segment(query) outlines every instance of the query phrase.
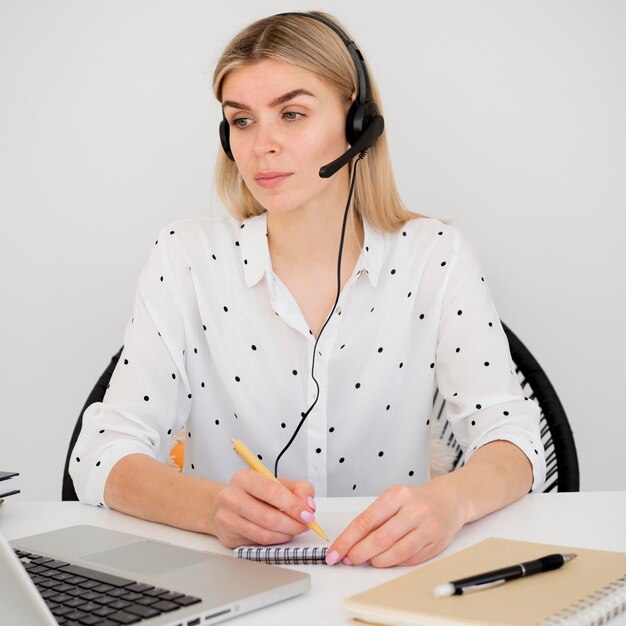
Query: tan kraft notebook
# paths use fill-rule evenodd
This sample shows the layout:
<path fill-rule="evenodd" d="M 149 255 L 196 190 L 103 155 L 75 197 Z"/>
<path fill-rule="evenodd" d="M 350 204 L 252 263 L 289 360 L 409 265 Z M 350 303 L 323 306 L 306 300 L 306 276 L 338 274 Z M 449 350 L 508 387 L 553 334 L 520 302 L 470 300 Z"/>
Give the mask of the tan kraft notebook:
<path fill-rule="evenodd" d="M 598 619 L 601 614 L 605 621 L 626 608 L 626 553 L 591 550 L 494 538 L 490 538 L 466 549 L 421 567 L 382 585 L 345 599 L 346 607 L 357 623 L 361 620 L 371 623 L 399 626 L 465 626 L 470 625 L 513 626 L 583 624 L 594 624 L 593 619 L 586 620 L 586 612 Z M 556 570 L 514 580 L 493 588 L 466 594 L 439 598 L 434 598 L 433 589 L 437 585 L 479 573 L 538 558 L 553 553 L 576 553 L 577 558 Z"/>

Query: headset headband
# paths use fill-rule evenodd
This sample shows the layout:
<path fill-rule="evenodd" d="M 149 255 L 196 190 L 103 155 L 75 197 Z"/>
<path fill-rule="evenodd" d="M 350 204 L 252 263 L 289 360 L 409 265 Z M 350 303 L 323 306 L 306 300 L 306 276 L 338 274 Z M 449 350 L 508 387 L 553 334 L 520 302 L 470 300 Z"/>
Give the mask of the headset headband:
<path fill-rule="evenodd" d="M 312 13 L 302 12 L 288 12 L 277 14 L 281 16 L 302 16 L 316 20 L 333 30 L 340 38 L 348 50 L 353 60 L 357 72 L 358 80 L 358 85 L 357 104 L 363 104 L 372 101 L 371 90 L 367 71 L 363 57 L 355 42 L 349 38 L 344 31 L 327 19 L 321 16 Z"/>

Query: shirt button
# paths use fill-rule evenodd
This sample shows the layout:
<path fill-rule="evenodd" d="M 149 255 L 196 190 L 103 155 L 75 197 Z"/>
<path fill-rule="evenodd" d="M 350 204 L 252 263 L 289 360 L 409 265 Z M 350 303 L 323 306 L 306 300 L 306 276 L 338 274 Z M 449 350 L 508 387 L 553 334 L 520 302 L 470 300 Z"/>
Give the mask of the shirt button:
<path fill-rule="evenodd" d="M 342 312 L 342 308 L 343 307 L 339 306 L 336 308 L 336 312 L 339 314 L 343 313 Z"/>

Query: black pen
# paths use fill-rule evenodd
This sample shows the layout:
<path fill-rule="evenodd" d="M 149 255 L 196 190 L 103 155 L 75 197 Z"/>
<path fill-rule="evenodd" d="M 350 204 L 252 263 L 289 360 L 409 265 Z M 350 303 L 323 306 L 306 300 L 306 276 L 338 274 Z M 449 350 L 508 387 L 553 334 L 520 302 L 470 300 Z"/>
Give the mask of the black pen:
<path fill-rule="evenodd" d="M 461 594 L 490 588 L 520 577 L 527 576 L 560 568 L 566 563 L 576 558 L 577 554 L 552 554 L 538 559 L 479 574 L 439 585 L 432 591 L 436 597 L 442 597 Z"/>

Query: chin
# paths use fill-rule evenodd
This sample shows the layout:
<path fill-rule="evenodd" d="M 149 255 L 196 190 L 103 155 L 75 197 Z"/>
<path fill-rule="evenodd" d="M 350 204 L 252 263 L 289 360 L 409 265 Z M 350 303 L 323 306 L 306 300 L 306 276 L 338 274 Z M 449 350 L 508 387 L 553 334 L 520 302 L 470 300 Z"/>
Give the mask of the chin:
<path fill-rule="evenodd" d="M 280 214 L 290 213 L 302 203 L 299 199 L 294 198 L 293 194 L 287 194 L 283 195 L 259 197 L 255 197 L 261 206 L 271 213 Z"/>

